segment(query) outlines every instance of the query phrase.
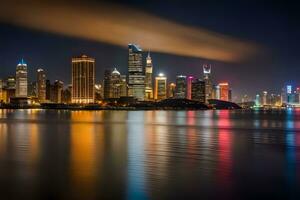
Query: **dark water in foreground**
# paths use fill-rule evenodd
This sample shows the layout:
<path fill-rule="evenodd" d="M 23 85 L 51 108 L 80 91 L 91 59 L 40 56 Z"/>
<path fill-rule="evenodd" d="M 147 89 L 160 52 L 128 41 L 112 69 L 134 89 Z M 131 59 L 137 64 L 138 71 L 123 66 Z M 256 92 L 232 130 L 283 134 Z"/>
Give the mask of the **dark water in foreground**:
<path fill-rule="evenodd" d="M 0 110 L 0 199 L 138 199 L 272 199 L 300 199 L 300 111 L 262 112 L 238 111 L 90 111 Z"/>

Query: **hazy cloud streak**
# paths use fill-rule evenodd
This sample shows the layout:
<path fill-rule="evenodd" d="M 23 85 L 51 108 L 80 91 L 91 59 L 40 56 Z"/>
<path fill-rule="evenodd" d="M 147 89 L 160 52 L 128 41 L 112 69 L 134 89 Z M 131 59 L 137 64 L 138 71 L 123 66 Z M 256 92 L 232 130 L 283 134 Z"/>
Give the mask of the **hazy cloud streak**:
<path fill-rule="evenodd" d="M 105 4 L 69 3 L 69 4 L 57 1 L 20 1 L 12 0 L 3 2 L 0 8 L 0 21 L 12 24 L 49 32 L 98 41 L 125 47 L 127 43 L 135 43 L 140 44 L 142 48 L 158 52 L 184 56 L 198 57 L 222 61 L 236 62 L 253 56 L 259 49 L 257 45 L 203 29 L 182 25 L 130 8 L 120 6 Z"/>

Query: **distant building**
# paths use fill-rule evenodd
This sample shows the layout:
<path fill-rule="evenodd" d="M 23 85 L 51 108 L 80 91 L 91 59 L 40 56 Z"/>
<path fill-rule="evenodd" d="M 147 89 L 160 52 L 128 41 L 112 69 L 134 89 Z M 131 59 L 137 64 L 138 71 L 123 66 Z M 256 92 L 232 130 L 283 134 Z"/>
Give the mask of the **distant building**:
<path fill-rule="evenodd" d="M 155 76 L 155 94 L 154 96 L 155 100 L 162 100 L 167 98 L 167 78 L 163 75 L 165 74 L 160 73 L 156 78 Z"/>
<path fill-rule="evenodd" d="M 28 84 L 28 95 L 26 96 L 31 97 L 37 97 L 37 82 L 35 81 L 31 82 Z"/>
<path fill-rule="evenodd" d="M 70 84 L 66 89 L 62 91 L 62 100 L 61 98 L 62 103 L 65 103 L 70 104 L 71 102 L 71 95 L 72 87 Z"/>
<path fill-rule="evenodd" d="M 51 86 L 51 84 L 50 80 L 46 80 L 46 100 L 49 101 L 50 101 Z"/>
<path fill-rule="evenodd" d="M 143 70 L 142 54 L 142 50 L 136 45 L 132 44 L 129 44 L 128 47 L 128 96 L 131 96 L 141 101 L 145 100 L 145 76 Z"/>
<path fill-rule="evenodd" d="M 3 81 L 4 80 L 0 79 L 0 103 L 4 102 L 4 98 L 3 87 L 4 89 Z"/>
<path fill-rule="evenodd" d="M 102 89 L 104 89 L 103 94 L 104 99 L 106 99 L 110 98 L 111 91 L 110 93 L 111 87 L 110 89 L 111 85 L 111 73 L 112 73 L 111 69 L 106 69 L 104 72 L 104 79 L 103 84 L 104 88 Z"/>
<path fill-rule="evenodd" d="M 27 64 L 24 62 L 23 58 L 17 66 L 16 71 L 16 97 L 27 97 L 28 93 L 27 92 L 28 87 L 27 72 Z"/>
<path fill-rule="evenodd" d="M 62 103 L 62 99 L 63 91 L 64 83 L 62 81 L 56 80 L 52 86 L 51 84 L 50 100 L 51 102 L 56 103 Z"/>
<path fill-rule="evenodd" d="M 115 68 L 114 69 L 111 74 L 110 87 L 110 93 L 109 97 L 112 98 L 120 98 L 121 94 L 121 75 L 119 71 Z"/>
<path fill-rule="evenodd" d="M 255 101 L 255 106 L 259 107 L 260 105 L 261 107 L 260 95 L 258 94 L 256 94 Z"/>
<path fill-rule="evenodd" d="M 168 87 L 168 93 L 167 97 L 170 98 L 174 98 L 175 96 L 176 84 L 174 83 L 170 83 Z"/>
<path fill-rule="evenodd" d="M 37 70 L 37 95 L 38 99 L 40 102 L 44 102 L 46 99 L 46 75 L 44 70 L 40 68 L 40 69 Z"/>
<path fill-rule="evenodd" d="M 153 99 L 153 88 L 152 79 L 153 67 L 152 60 L 150 54 L 150 52 L 148 52 L 148 55 L 146 59 L 145 77 L 145 98 L 148 100 Z"/>
<path fill-rule="evenodd" d="M 203 81 L 204 79 L 206 90 L 205 88 L 206 99 L 206 103 L 208 103 L 208 99 L 212 99 L 213 95 L 213 89 L 211 77 L 211 65 L 204 64 L 203 67 Z M 218 99 L 217 97 L 216 99 Z"/>
<path fill-rule="evenodd" d="M 103 100 L 103 89 L 101 84 L 95 84 L 95 100 L 96 102 L 101 100 L 102 98 Z"/>
<path fill-rule="evenodd" d="M 268 92 L 267 91 L 263 91 L 262 98 L 262 105 L 268 105 Z"/>
<path fill-rule="evenodd" d="M 120 87 L 121 93 L 120 92 L 120 97 L 124 97 L 128 96 L 127 93 L 127 80 L 126 82 L 127 78 L 126 80 L 126 75 L 121 75 L 121 81 L 120 85 L 121 83 Z"/>
<path fill-rule="evenodd" d="M 229 84 L 227 83 L 219 83 L 220 96 L 220 100 L 227 101 L 229 101 Z"/>
<path fill-rule="evenodd" d="M 187 85 L 186 80 L 186 76 L 180 75 L 176 77 L 176 85 L 175 98 L 186 98 L 186 89 Z"/>
<path fill-rule="evenodd" d="M 187 79 L 187 85 L 186 98 L 190 100 L 192 99 L 192 83 L 195 78 L 192 76 L 188 76 Z"/>
<path fill-rule="evenodd" d="M 79 57 L 72 58 L 72 103 L 94 103 L 95 97 L 95 59 L 89 57 L 85 55 L 83 55 Z"/>
<path fill-rule="evenodd" d="M 196 100 L 202 103 L 205 103 L 206 101 L 205 96 L 206 98 L 205 91 L 205 81 L 204 81 L 200 79 L 195 79 L 192 81 L 191 90 L 191 98 L 192 100 Z"/>

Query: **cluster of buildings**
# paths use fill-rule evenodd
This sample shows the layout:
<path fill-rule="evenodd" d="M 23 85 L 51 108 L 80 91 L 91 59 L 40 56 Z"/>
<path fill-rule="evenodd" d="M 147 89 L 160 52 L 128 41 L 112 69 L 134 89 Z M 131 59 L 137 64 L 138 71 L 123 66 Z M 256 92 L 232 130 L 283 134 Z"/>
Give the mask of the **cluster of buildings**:
<path fill-rule="evenodd" d="M 157 101 L 169 98 L 184 99 L 196 100 L 202 103 L 208 103 L 208 99 L 217 99 L 227 101 L 231 101 L 231 90 L 228 83 L 219 83 L 218 85 L 214 85 L 211 78 L 211 65 L 203 65 L 203 77 L 201 78 L 193 76 L 180 75 L 176 76 L 175 82 L 168 82 L 168 78 L 163 73 L 159 73 L 157 76 L 153 76 L 153 63 L 149 51 L 145 63 L 143 60 L 142 51 L 137 45 L 129 44 L 128 47 L 128 70 L 127 75 L 121 75 L 116 69 L 106 69 L 104 75 L 103 89 L 104 99 L 119 98 L 127 96 L 128 97 L 133 97 L 140 101 Z"/>
<path fill-rule="evenodd" d="M 153 63 L 149 52 L 144 63 L 142 50 L 138 45 L 132 44 L 128 44 L 128 68 L 126 75 L 121 74 L 116 68 L 112 69 L 106 69 L 104 72 L 104 79 L 102 84 L 95 84 L 95 59 L 84 55 L 72 58 L 72 84 L 65 86 L 63 81 L 57 80 L 52 83 L 47 78 L 45 70 L 39 68 L 36 72 L 36 80 L 32 82 L 28 81 L 27 63 L 22 59 L 16 68 L 16 74 L 5 79 L 0 79 L 0 103 L 26 102 L 30 104 L 49 103 L 64 103 L 85 104 L 96 103 L 104 99 L 105 100 L 125 98 L 131 98 L 140 101 L 158 101 L 169 98 L 197 100 L 202 103 L 208 103 L 208 99 L 217 99 L 227 101 L 231 101 L 231 90 L 228 83 L 221 83 L 214 85 L 211 78 L 211 65 L 203 65 L 203 75 L 201 78 L 193 76 L 180 75 L 176 76 L 175 82 L 168 82 L 168 78 L 161 72 L 157 76 L 153 76 Z"/>
<path fill-rule="evenodd" d="M 264 91 L 260 94 L 256 94 L 256 96 L 254 102 L 255 107 L 264 107 L 268 106 L 275 107 L 280 107 L 283 105 L 291 106 L 295 107 L 295 106 L 299 107 L 300 105 L 300 89 L 299 87 L 293 88 L 293 86 L 292 85 L 288 85 L 284 87 L 283 86 L 281 93 L 282 94 L 275 94 L 266 92 L 268 91 Z M 247 103 L 248 99 L 247 96 L 244 96 L 243 101 Z"/>

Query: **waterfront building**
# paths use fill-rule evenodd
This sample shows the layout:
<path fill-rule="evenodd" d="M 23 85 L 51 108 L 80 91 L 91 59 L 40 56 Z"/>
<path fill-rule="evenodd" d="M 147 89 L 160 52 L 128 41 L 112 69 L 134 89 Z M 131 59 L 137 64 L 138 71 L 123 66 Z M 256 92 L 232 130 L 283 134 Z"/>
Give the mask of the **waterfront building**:
<path fill-rule="evenodd" d="M 211 65 L 204 64 L 203 67 L 203 79 L 205 83 L 205 88 L 206 86 L 205 90 L 206 98 L 205 98 L 207 103 L 208 103 L 208 99 L 212 99 L 213 97 L 213 89 L 211 77 Z M 216 99 L 218 99 L 217 97 Z"/>
<path fill-rule="evenodd" d="M 28 86 L 27 73 L 27 65 L 24 61 L 23 58 L 17 66 L 16 71 L 16 97 L 27 97 Z"/>
<path fill-rule="evenodd" d="M 222 83 L 219 83 L 220 99 L 221 100 L 225 101 L 229 101 L 229 84 L 226 82 Z"/>
<path fill-rule="evenodd" d="M 35 81 L 31 82 L 28 84 L 28 97 L 35 97 L 36 99 L 37 95 L 37 82 Z"/>
<path fill-rule="evenodd" d="M 46 75 L 44 70 L 40 68 L 40 69 L 37 70 L 37 95 L 38 99 L 40 102 L 44 102 L 46 99 Z"/>
<path fill-rule="evenodd" d="M 72 58 L 72 103 L 94 103 L 95 97 L 95 59 L 84 55 L 81 56 Z"/>
<path fill-rule="evenodd" d="M 64 84 L 62 81 L 56 80 L 53 85 L 51 85 L 50 97 L 50 101 L 54 103 L 62 103 L 63 90 Z"/>
<path fill-rule="evenodd" d="M 4 102 L 4 97 L 3 88 L 4 88 L 3 84 L 3 80 L 1 78 L 0 81 L 0 103 Z"/>
<path fill-rule="evenodd" d="M 186 76 L 180 75 L 176 77 L 176 86 L 175 97 L 178 98 L 186 98 L 186 85 L 187 87 L 186 80 Z"/>
<path fill-rule="evenodd" d="M 263 91 L 262 96 L 262 104 L 263 106 L 268 105 L 268 92 L 267 91 Z"/>
<path fill-rule="evenodd" d="M 142 53 L 142 49 L 140 49 L 137 45 L 133 44 L 129 44 L 128 47 L 128 96 L 131 96 L 139 100 L 139 101 L 143 101 L 145 98 L 145 76 L 143 70 Z"/>
<path fill-rule="evenodd" d="M 174 83 L 170 83 L 168 87 L 168 93 L 167 97 L 170 98 L 174 98 L 175 96 L 176 84 Z"/>
<path fill-rule="evenodd" d="M 192 99 L 192 83 L 194 79 L 194 77 L 192 76 L 188 76 L 187 81 L 187 87 L 186 96 L 187 94 L 186 98 L 190 100 Z"/>
<path fill-rule="evenodd" d="M 103 97 L 103 89 L 101 84 L 95 84 L 95 100 L 96 102 L 100 101 Z"/>
<path fill-rule="evenodd" d="M 167 77 L 163 75 L 165 74 L 160 73 L 156 78 L 155 76 L 155 92 L 154 96 L 155 100 L 162 100 L 167 98 Z"/>
<path fill-rule="evenodd" d="M 50 80 L 46 80 L 46 100 L 49 101 L 50 101 L 51 86 L 51 84 Z"/>
<path fill-rule="evenodd" d="M 109 97 L 112 98 L 120 98 L 121 94 L 121 75 L 117 69 L 115 67 L 111 74 L 110 83 L 110 85 L 109 89 L 110 93 Z"/>
<path fill-rule="evenodd" d="M 255 98 L 255 106 L 259 107 L 260 106 L 261 106 L 260 96 L 258 93 Z"/>
<path fill-rule="evenodd" d="M 192 100 L 196 100 L 202 103 L 205 103 L 206 101 L 205 96 L 206 98 L 205 91 L 205 81 L 204 81 L 200 79 L 194 79 L 191 84 L 191 98 Z"/>
<path fill-rule="evenodd" d="M 121 75 L 121 79 L 120 88 L 121 92 L 120 93 L 120 97 L 124 97 L 127 96 L 127 86 L 126 75 Z"/>
<path fill-rule="evenodd" d="M 150 100 L 153 99 L 153 86 L 152 81 L 153 65 L 152 60 L 150 55 L 150 51 L 149 50 L 148 55 L 146 59 L 145 76 L 145 98 L 146 100 Z"/>

